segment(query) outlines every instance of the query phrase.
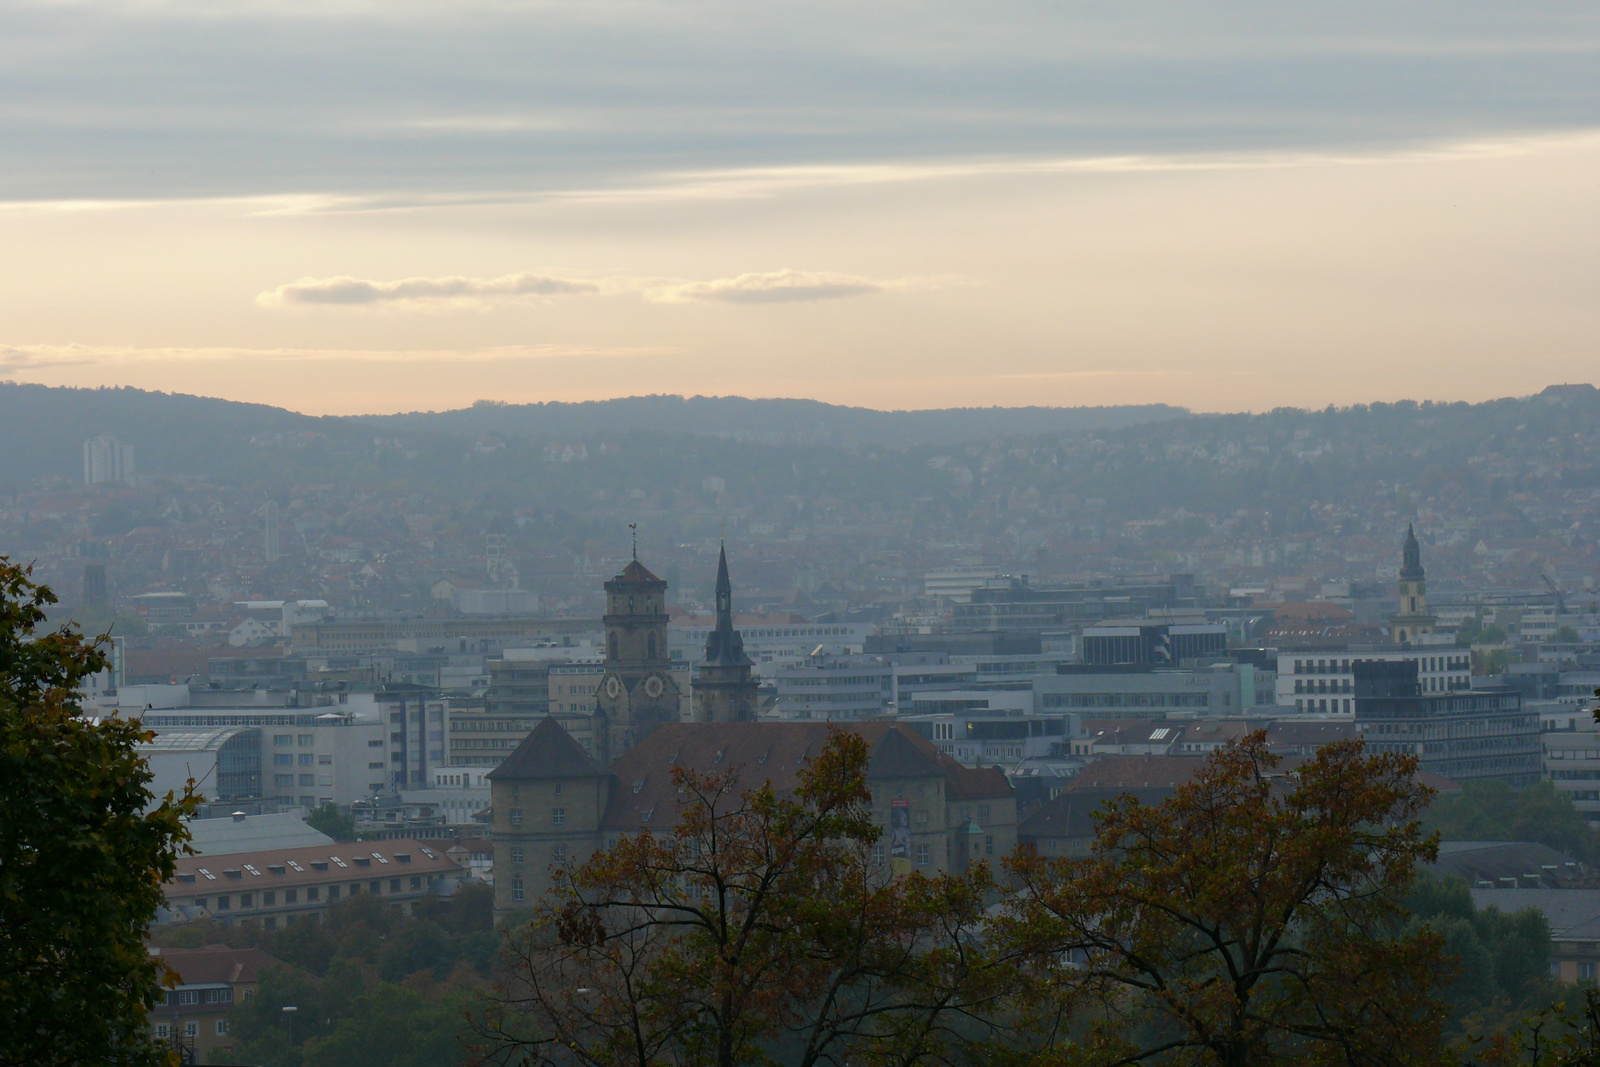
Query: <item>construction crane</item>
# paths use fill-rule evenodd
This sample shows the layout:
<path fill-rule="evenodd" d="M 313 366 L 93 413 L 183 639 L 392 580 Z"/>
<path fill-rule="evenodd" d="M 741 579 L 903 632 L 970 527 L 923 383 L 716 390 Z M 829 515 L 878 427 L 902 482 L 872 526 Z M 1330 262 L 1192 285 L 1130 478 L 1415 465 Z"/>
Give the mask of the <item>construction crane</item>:
<path fill-rule="evenodd" d="M 1554 582 L 1546 575 L 1541 572 L 1541 577 L 1555 598 L 1556 603 L 1557 615 L 1563 615 L 1566 613 L 1566 609 L 1564 595 Z"/>

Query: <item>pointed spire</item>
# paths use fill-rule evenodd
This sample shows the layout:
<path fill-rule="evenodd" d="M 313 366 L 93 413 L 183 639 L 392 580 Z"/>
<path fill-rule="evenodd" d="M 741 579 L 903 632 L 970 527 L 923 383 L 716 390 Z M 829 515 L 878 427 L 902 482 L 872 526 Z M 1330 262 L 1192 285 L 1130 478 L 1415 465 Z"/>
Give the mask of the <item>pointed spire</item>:
<path fill-rule="evenodd" d="M 740 664 L 748 662 L 744 655 L 741 635 L 734 629 L 732 615 L 731 588 L 726 555 L 725 544 L 719 544 L 719 559 L 715 590 L 715 602 L 717 618 L 715 629 L 707 636 L 705 662 L 717 664 Z"/>
<path fill-rule="evenodd" d="M 1403 556 L 1402 565 L 1399 576 L 1402 580 L 1413 581 L 1423 580 L 1424 570 L 1420 561 L 1420 545 L 1414 531 L 1414 524 L 1409 523 L 1403 545 Z"/>

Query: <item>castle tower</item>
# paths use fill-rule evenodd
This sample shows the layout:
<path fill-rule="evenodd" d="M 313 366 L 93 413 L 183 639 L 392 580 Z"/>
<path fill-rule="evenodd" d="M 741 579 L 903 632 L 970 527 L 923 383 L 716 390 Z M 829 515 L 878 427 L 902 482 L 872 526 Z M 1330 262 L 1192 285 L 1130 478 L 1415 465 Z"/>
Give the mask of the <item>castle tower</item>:
<path fill-rule="evenodd" d="M 668 642 L 668 616 L 665 609 L 666 582 L 655 576 L 635 558 L 615 577 L 605 583 L 606 611 L 603 620 L 606 636 L 605 672 L 597 688 L 594 734 L 602 748 L 601 757 L 608 764 L 662 723 L 679 721 L 680 691 L 672 676 Z"/>
<path fill-rule="evenodd" d="M 1408 524 L 1403 550 L 1402 566 L 1399 572 L 1399 610 L 1393 622 L 1396 643 L 1411 643 L 1417 636 L 1432 633 L 1436 619 L 1427 611 L 1425 572 L 1420 561 L 1420 547 L 1412 525 Z"/>
<path fill-rule="evenodd" d="M 715 593 L 717 617 L 716 628 L 708 635 L 704 659 L 697 667 L 692 692 L 694 722 L 755 722 L 758 699 L 758 683 L 752 678 L 752 662 L 744 652 L 742 637 L 733 627 L 730 583 L 725 548 L 720 551 Z"/>

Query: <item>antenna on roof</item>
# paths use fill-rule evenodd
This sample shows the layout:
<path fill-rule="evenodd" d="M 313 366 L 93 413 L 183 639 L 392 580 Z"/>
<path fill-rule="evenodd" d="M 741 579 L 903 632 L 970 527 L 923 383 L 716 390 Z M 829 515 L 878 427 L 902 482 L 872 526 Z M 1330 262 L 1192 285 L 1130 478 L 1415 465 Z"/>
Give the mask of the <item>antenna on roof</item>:
<path fill-rule="evenodd" d="M 637 552 L 637 523 L 630 523 L 629 528 L 632 534 L 632 557 L 635 562 L 638 559 Z"/>

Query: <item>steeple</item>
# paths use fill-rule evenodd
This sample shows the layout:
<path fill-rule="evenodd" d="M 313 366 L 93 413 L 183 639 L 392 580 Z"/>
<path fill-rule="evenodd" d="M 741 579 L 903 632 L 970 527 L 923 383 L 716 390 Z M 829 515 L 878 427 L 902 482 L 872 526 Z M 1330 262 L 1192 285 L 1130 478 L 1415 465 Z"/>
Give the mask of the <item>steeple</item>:
<path fill-rule="evenodd" d="M 1424 579 L 1424 570 L 1420 561 L 1420 546 L 1415 534 L 1413 524 L 1408 523 L 1407 531 L 1403 546 L 1403 561 L 1399 575 L 1400 579 L 1408 581 L 1419 581 Z"/>
<path fill-rule="evenodd" d="M 732 616 L 731 587 L 725 550 L 725 546 L 719 546 L 719 562 L 715 588 L 715 602 L 717 617 L 715 630 L 708 634 L 704 661 L 711 664 L 730 666 L 750 664 L 750 660 L 744 654 L 741 635 L 734 629 Z"/>

